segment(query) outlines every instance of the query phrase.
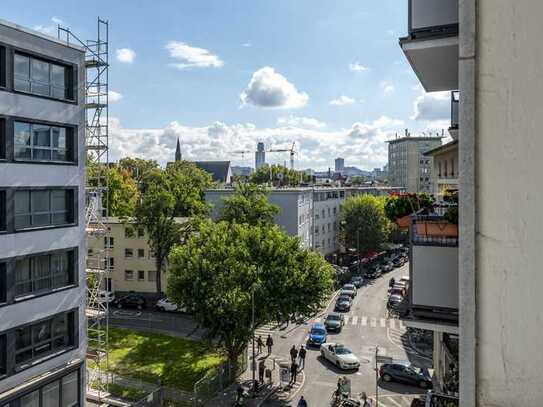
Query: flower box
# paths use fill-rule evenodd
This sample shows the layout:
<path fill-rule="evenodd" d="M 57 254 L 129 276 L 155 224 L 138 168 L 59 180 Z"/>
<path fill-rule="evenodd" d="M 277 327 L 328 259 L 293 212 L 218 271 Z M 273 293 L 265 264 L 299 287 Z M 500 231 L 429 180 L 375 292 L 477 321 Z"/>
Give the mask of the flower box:
<path fill-rule="evenodd" d="M 429 221 L 425 222 L 416 222 L 416 231 L 417 235 L 422 236 L 430 236 L 453 237 L 458 237 L 458 225 L 450 223 L 444 222 L 434 222 Z"/>
<path fill-rule="evenodd" d="M 408 228 L 410 225 L 411 224 L 410 215 L 407 215 L 396 219 L 396 224 L 401 228 Z"/>

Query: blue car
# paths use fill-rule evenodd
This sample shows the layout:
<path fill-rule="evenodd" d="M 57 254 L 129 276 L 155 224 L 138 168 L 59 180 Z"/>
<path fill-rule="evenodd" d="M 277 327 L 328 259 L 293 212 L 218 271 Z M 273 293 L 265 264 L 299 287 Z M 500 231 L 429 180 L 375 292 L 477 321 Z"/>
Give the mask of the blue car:
<path fill-rule="evenodd" d="M 307 343 L 309 344 L 307 345 L 319 346 L 319 348 L 321 344 L 326 342 L 327 335 L 326 334 L 326 329 L 324 325 L 320 323 L 316 323 L 311 326 L 311 328 L 309 334 Z"/>

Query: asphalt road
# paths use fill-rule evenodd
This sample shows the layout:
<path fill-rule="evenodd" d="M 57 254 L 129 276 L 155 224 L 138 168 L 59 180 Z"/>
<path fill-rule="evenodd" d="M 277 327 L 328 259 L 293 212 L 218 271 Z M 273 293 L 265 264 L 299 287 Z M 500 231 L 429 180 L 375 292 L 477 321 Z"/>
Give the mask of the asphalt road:
<path fill-rule="evenodd" d="M 406 341 L 405 328 L 398 319 L 387 318 L 386 303 L 389 279 L 394 276 L 397 280 L 404 275 L 408 275 L 408 264 L 384 275 L 359 289 L 350 312 L 345 313 L 346 323 L 340 334 L 328 334 L 328 342 L 342 343 L 353 351 L 362 362 L 359 371 L 342 371 L 321 357 L 318 348 L 309 348 L 306 359 L 305 382 L 289 404 L 272 397 L 264 406 L 282 406 L 289 405 L 296 406 L 300 396 L 303 395 L 310 407 L 329 406 L 330 399 L 340 376 L 348 376 L 351 380 L 352 394 L 364 392 L 373 397 L 376 391 L 375 364 L 375 355 L 376 345 L 379 349 L 379 355 L 392 357 L 396 360 L 410 360 L 418 365 L 429 366 L 430 361 L 419 357 L 410 349 Z M 289 360 L 289 351 L 293 344 L 298 346 L 306 343 L 310 323 L 322 321 L 328 312 L 333 311 L 334 301 L 332 301 L 326 312 L 295 328 L 294 326 L 278 331 L 263 327 L 258 332 L 264 335 L 269 331 L 273 332 L 274 340 L 273 356 Z M 420 388 L 398 384 L 383 383 L 379 380 L 379 405 L 385 407 L 400 407 L 409 406 L 414 395 L 424 393 Z"/>

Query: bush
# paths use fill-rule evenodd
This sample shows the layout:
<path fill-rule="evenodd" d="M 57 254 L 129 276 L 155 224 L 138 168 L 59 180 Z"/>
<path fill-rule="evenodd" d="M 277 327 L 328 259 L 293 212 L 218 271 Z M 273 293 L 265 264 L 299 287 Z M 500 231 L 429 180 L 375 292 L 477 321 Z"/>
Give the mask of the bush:
<path fill-rule="evenodd" d="M 398 219 L 416 212 L 422 209 L 426 209 L 431 208 L 433 204 L 433 200 L 431 196 L 424 193 L 420 194 L 410 193 L 402 193 L 398 194 L 391 194 L 387 199 L 385 205 L 385 214 L 390 221 L 394 222 Z"/>

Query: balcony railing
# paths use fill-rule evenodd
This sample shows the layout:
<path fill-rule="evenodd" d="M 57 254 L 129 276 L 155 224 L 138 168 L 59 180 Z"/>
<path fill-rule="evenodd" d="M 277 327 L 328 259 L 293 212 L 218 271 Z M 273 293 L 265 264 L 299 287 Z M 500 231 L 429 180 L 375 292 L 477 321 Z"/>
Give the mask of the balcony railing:
<path fill-rule="evenodd" d="M 458 10 L 459 8 L 458 0 L 409 0 L 409 35 L 413 38 L 418 38 L 427 36 L 444 35 L 453 35 L 458 34 L 459 18 Z"/>
<path fill-rule="evenodd" d="M 458 225 L 449 222 L 440 215 L 445 213 L 448 209 L 439 208 L 439 214 L 433 215 L 416 215 L 411 218 L 411 241 L 413 245 L 434 245 L 455 247 L 458 246 Z"/>

